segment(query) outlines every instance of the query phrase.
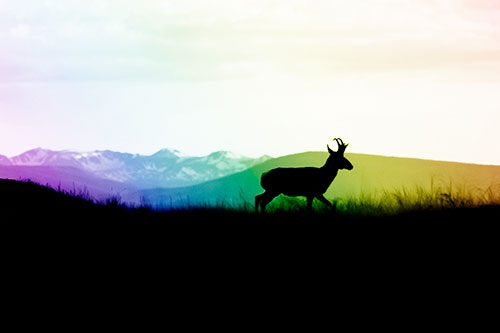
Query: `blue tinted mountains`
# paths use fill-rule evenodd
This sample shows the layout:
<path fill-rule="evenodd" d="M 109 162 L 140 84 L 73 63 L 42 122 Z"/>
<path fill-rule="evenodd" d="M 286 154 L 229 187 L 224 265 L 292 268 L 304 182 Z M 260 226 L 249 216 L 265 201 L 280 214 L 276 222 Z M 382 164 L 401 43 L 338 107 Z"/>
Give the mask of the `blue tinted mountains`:
<path fill-rule="evenodd" d="M 191 186 L 239 172 L 268 160 L 271 157 L 265 156 L 256 159 L 238 155 L 227 151 L 218 151 L 202 157 L 185 156 L 175 150 L 163 149 L 152 155 L 144 155 L 116 152 L 107 150 L 86 152 L 64 151 L 59 151 L 37 148 L 10 158 L 0 155 L 0 178 L 19 179 L 29 179 L 36 182 L 53 187 L 73 191 L 79 191 L 83 189 L 98 197 L 102 196 L 119 194 L 128 197 L 139 189 L 156 188 L 166 188 Z"/>

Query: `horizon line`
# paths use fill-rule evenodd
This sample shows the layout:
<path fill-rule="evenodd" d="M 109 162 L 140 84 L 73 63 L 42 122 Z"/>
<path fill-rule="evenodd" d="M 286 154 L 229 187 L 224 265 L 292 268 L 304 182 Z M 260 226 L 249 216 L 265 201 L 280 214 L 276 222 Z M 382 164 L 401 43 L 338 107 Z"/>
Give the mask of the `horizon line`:
<path fill-rule="evenodd" d="M 279 155 L 278 156 L 265 153 L 255 156 L 252 154 L 246 154 L 224 149 L 216 150 L 206 154 L 188 154 L 179 149 L 166 147 L 167 148 L 162 148 L 150 154 L 144 153 L 134 153 L 125 151 L 108 149 L 102 149 L 86 150 L 66 148 L 67 149 L 54 149 L 39 147 L 27 149 L 20 153 L 12 155 L 6 155 L 0 152 L 0 155 L 10 159 L 17 157 L 33 150 L 42 150 L 56 152 L 82 153 L 103 152 L 109 151 L 117 153 L 144 156 L 152 156 L 162 151 L 167 150 L 173 153 L 179 157 L 192 158 L 201 157 L 205 157 L 218 152 L 225 152 L 232 153 L 241 157 L 257 159 L 264 157 L 269 157 L 270 159 L 274 159 L 292 155 L 297 155 L 307 153 L 327 153 L 326 151 L 318 150 L 309 150 L 301 151 Z M 439 159 L 428 157 L 404 156 L 394 155 L 379 153 L 353 152 L 346 152 L 347 155 L 351 154 L 377 156 L 391 158 L 412 159 L 428 161 L 466 164 L 488 166 L 500 166 L 500 164 L 472 161 Z"/>

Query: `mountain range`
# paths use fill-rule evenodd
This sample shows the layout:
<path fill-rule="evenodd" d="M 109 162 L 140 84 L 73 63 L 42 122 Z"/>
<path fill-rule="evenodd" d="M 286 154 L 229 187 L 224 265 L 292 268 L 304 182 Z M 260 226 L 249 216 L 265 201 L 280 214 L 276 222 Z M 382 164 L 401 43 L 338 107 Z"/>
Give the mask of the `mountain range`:
<path fill-rule="evenodd" d="M 125 202 L 145 202 L 154 207 L 173 207 L 203 204 L 232 204 L 251 203 L 255 195 L 263 192 L 259 182 L 261 173 L 276 167 L 321 166 L 329 155 L 325 152 L 306 152 L 274 158 L 264 156 L 253 159 L 222 150 L 202 157 L 185 156 L 176 150 L 163 149 L 152 155 L 144 155 L 105 151 L 82 152 L 66 151 L 55 151 L 38 148 L 10 158 L 0 155 L 0 178 L 17 179 L 29 179 L 41 184 L 71 192 L 88 194 L 97 199 L 103 199 L 119 195 Z M 354 166 L 352 171 L 341 170 L 325 195 L 330 199 L 349 197 L 363 198 L 389 191 L 420 188 L 427 189 L 450 187 L 470 193 L 500 192 L 500 166 L 496 166 L 361 154 L 345 153 Z"/>
<path fill-rule="evenodd" d="M 78 192 L 83 190 L 94 196 L 101 197 L 119 194 L 128 198 L 139 189 L 156 188 L 166 188 L 190 186 L 238 172 L 268 160 L 270 156 L 263 156 L 259 158 L 251 158 L 239 155 L 226 151 L 218 151 L 205 156 L 186 156 L 175 150 L 163 149 L 152 155 L 144 155 L 116 152 L 108 150 L 87 152 L 63 151 L 58 151 L 36 148 L 10 158 L 0 155 L 0 178 L 19 179 L 29 179 L 42 184 L 60 188 L 64 190 Z"/>

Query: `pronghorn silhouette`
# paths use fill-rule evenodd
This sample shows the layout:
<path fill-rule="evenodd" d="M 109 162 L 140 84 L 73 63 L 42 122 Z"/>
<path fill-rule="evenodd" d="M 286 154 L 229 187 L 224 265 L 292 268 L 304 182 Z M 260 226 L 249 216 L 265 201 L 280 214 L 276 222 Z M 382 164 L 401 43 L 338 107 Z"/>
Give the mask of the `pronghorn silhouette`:
<path fill-rule="evenodd" d="M 325 164 L 319 168 L 313 167 L 291 168 L 276 168 L 262 174 L 261 179 L 261 185 L 265 190 L 265 192 L 255 197 L 255 211 L 258 212 L 259 204 L 262 212 L 264 212 L 267 205 L 270 202 L 278 195 L 283 194 L 290 196 L 305 196 L 307 199 L 307 208 L 311 210 L 314 197 L 330 207 L 334 207 L 323 195 L 331 184 L 340 169 L 352 170 L 353 166 L 344 156 L 344 152 L 347 146 L 340 138 L 332 139 L 337 142 L 338 150 L 334 153 L 327 144 L 329 156 Z"/>

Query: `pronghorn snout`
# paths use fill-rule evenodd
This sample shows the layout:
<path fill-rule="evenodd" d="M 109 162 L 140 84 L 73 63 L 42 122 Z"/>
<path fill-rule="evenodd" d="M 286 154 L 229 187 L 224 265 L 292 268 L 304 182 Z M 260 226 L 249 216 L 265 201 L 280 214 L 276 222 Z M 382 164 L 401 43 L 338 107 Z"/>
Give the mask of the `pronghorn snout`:
<path fill-rule="evenodd" d="M 344 169 L 351 170 L 353 169 L 353 166 L 346 158 L 345 162 L 346 162 L 344 166 Z"/>

